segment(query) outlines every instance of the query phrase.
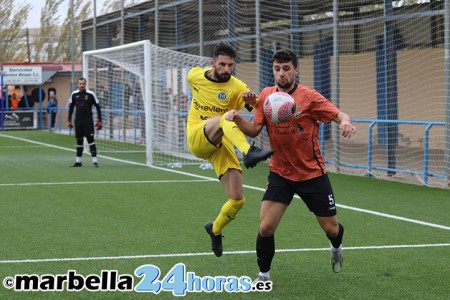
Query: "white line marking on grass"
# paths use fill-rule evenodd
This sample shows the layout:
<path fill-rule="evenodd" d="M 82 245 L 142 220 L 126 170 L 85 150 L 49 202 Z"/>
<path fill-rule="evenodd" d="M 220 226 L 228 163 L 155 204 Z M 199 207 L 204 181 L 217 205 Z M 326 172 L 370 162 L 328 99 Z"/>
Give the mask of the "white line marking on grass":
<path fill-rule="evenodd" d="M 144 184 L 153 183 L 182 183 L 205 182 L 210 182 L 207 180 L 147 180 L 145 181 L 100 181 L 78 182 L 52 182 L 30 183 L 12 183 L 0 184 L 0 187 L 17 186 L 32 186 L 63 185 L 71 185 L 94 184 L 139 184 L 146 183 Z"/>
<path fill-rule="evenodd" d="M 45 146 L 41 146 L 37 145 L 35 146 L 0 146 L 0 148 L 5 149 L 12 149 L 21 148 L 19 149 L 28 148 L 45 148 Z"/>
<path fill-rule="evenodd" d="M 393 219 L 404 221 L 408 222 L 422 225 L 446 230 L 450 230 L 450 227 L 432 223 L 430 223 L 418 220 L 402 217 L 389 214 L 382 213 L 370 210 L 362 209 L 345 205 L 339 204 L 336 206 L 346 209 L 361 212 L 375 215 Z"/>
<path fill-rule="evenodd" d="M 384 217 L 407 222 L 418 224 L 431 227 L 436 228 L 447 230 L 450 230 L 450 227 L 448 226 L 441 225 L 422 221 L 403 217 L 389 214 L 382 213 L 371 210 L 363 209 L 349 206 L 341 204 L 336 204 L 337 207 L 355 211 L 370 214 Z M 251 189 L 257 190 L 264 191 L 264 189 L 244 185 L 244 187 Z M 300 198 L 301 197 L 295 196 L 296 198 Z"/>
<path fill-rule="evenodd" d="M 417 224 L 446 230 L 450 230 L 450 227 L 441 225 L 408 218 L 387 214 L 382 213 L 370 210 L 362 209 L 345 205 L 339 204 L 335 205 L 342 208 L 375 215 L 393 219 Z M 199 178 L 208 181 L 220 181 L 216 178 L 213 178 L 189 173 L 172 169 L 154 166 L 148 166 L 143 163 L 139 163 L 110 157 L 101 155 L 97 156 L 110 160 L 130 164 L 141 166 L 149 167 L 155 169 L 174 173 L 187 176 Z M 75 150 L 67 148 L 35 141 L 22 138 L 16 137 L 0 134 L 1 138 L 2 137 L 10 138 L 18 140 L 35 144 L 68 151 L 74 152 Z M 245 188 L 260 191 L 264 191 L 265 189 L 257 187 L 247 185 L 243 185 Z"/>
<path fill-rule="evenodd" d="M 91 261 L 114 260 L 142 259 L 153 258 L 163 258 L 184 257 L 207 256 L 215 255 L 210 252 L 201 252 L 199 253 L 185 253 L 163 254 L 124 256 L 87 257 L 71 258 L 34 259 L 10 260 L 0 260 L 0 264 L 34 263 L 58 262 L 77 261 Z M 344 250 L 369 250 L 392 249 L 400 249 L 411 248 L 409 249 L 420 248 L 445 247 L 449 247 L 450 243 L 442 243 L 440 244 L 424 244 L 402 245 L 369 246 L 344 247 Z M 281 249 L 275 251 L 278 253 L 307 252 L 330 251 L 329 247 L 325 248 L 314 248 L 292 249 Z M 224 254 L 232 255 L 245 254 L 256 254 L 255 249 L 250 251 L 224 251 Z"/>

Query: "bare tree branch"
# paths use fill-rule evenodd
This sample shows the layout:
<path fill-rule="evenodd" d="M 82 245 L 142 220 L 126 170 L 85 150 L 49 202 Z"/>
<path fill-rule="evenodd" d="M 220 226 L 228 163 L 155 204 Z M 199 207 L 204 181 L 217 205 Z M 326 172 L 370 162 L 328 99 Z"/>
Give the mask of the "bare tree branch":
<path fill-rule="evenodd" d="M 24 20 L 27 20 L 29 12 L 32 9 L 30 4 L 19 3 L 13 0 L 0 0 L 0 62 L 22 62 L 27 59 L 26 31 L 22 27 Z"/>

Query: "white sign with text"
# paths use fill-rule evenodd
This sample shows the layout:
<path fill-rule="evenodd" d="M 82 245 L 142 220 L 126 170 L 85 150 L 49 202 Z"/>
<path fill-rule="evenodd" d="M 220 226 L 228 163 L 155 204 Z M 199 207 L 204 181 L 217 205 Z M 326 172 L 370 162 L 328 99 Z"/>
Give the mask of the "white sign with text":
<path fill-rule="evenodd" d="M 3 71 L 4 78 L 3 79 L 3 83 L 6 85 L 40 85 L 42 82 L 42 66 L 4 66 Z"/>

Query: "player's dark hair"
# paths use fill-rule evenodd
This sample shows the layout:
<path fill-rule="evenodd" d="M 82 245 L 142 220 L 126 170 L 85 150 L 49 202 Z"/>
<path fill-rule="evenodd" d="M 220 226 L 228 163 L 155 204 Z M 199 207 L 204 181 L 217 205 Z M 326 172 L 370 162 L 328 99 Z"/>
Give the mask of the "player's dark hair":
<path fill-rule="evenodd" d="M 232 46 L 222 43 L 221 43 L 214 47 L 214 48 L 212 56 L 213 58 L 217 58 L 220 55 L 228 56 L 234 59 L 235 59 L 237 55 L 235 50 Z"/>
<path fill-rule="evenodd" d="M 277 50 L 273 55 L 272 60 L 272 62 L 284 63 L 293 61 L 292 62 L 294 68 L 297 68 L 298 64 L 298 58 L 296 53 L 291 50 L 287 49 Z"/>
<path fill-rule="evenodd" d="M 86 81 L 84 82 L 88 81 L 85 79 L 87 78 L 81 77 L 77 80 L 80 81 Z"/>

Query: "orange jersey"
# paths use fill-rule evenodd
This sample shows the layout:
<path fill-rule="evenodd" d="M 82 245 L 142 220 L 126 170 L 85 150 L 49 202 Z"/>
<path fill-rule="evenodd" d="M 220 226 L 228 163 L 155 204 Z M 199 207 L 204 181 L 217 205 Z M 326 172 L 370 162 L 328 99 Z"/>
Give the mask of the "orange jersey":
<path fill-rule="evenodd" d="M 11 109 L 16 110 L 18 109 L 19 103 L 19 99 L 17 98 L 10 98 L 11 104 Z"/>
<path fill-rule="evenodd" d="M 269 134 L 270 144 L 274 152 L 269 166 L 270 170 L 289 180 L 296 181 L 302 181 L 318 177 L 326 173 L 324 160 L 321 154 L 318 135 L 320 125 L 319 121 L 329 123 L 340 111 L 336 106 L 318 92 L 305 86 L 300 85 L 296 85 L 291 94 L 295 101 L 296 107 L 295 115 L 293 119 L 283 124 L 275 124 L 266 119 L 263 109 L 263 105 L 259 105 L 256 110 L 253 121 L 265 125 Z M 273 86 L 264 88 L 260 95 L 260 103 L 264 103 L 265 99 L 272 93 L 277 91 L 277 86 Z"/>

